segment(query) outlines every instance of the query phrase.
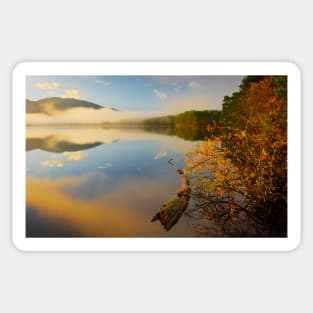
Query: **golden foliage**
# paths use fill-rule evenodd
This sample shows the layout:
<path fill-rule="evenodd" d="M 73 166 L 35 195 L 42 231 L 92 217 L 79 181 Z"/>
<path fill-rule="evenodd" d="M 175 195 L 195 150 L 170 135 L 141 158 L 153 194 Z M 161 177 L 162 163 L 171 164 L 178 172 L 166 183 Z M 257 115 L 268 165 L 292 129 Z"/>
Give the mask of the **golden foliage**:
<path fill-rule="evenodd" d="M 222 230 L 227 235 L 262 235 L 266 234 L 280 235 L 286 233 L 287 185 L 287 109 L 285 103 L 275 96 L 270 76 L 261 80 L 253 83 L 247 88 L 241 91 L 239 95 L 223 114 L 222 126 L 219 136 L 196 145 L 194 149 L 186 154 L 186 171 L 191 173 L 197 209 L 192 211 L 190 215 L 199 217 L 199 212 L 201 211 L 200 217 L 210 218 L 211 223 L 215 218 L 214 231 L 218 233 Z M 227 224 L 236 225 L 236 227 L 225 229 Z M 216 225 L 220 226 L 217 232 Z M 250 224 L 248 228 L 243 226 Z"/>

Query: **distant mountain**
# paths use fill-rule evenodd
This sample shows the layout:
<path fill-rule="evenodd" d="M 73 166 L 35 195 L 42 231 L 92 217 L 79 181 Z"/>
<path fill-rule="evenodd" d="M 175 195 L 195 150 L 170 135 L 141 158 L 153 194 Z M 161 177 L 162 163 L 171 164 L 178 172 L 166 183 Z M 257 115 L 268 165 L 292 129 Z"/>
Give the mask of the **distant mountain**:
<path fill-rule="evenodd" d="M 26 113 L 42 113 L 48 115 L 53 115 L 57 111 L 64 111 L 69 109 L 78 108 L 88 108 L 97 110 L 105 108 L 105 107 L 99 105 L 94 103 L 82 100 L 71 98 L 65 98 L 53 97 L 51 98 L 47 98 L 36 101 L 26 99 Z M 106 108 L 115 111 L 120 111 L 114 108 Z"/>

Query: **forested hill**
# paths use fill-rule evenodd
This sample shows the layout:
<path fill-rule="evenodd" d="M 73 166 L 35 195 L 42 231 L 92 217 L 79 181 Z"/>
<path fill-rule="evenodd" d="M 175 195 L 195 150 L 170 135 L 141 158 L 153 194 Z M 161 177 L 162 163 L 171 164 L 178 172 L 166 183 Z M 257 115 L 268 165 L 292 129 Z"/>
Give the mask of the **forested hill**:
<path fill-rule="evenodd" d="M 151 118 L 143 120 L 143 125 L 147 127 L 172 127 L 176 128 L 187 127 L 192 127 L 196 128 L 203 127 L 207 128 L 208 125 L 214 122 L 218 122 L 221 116 L 221 111 L 213 110 L 211 111 L 207 110 L 203 111 L 189 110 L 191 111 L 186 111 L 177 115 L 171 115 Z"/>
<path fill-rule="evenodd" d="M 143 128 L 148 131 L 156 131 L 165 133 L 169 135 L 173 134 L 186 140 L 201 140 L 211 135 L 209 134 L 208 127 L 218 124 L 221 116 L 221 111 L 198 111 L 193 110 L 189 111 L 186 111 L 177 115 L 171 115 L 152 118 L 146 119 L 142 121 Z"/>
<path fill-rule="evenodd" d="M 105 108 L 103 106 L 90 102 L 83 100 L 78 99 L 70 98 L 50 97 L 52 98 L 46 98 L 35 101 L 31 100 L 26 100 L 26 113 L 42 113 L 48 115 L 52 115 L 58 111 L 63 111 L 76 108 L 84 108 L 97 110 Z M 111 110 L 118 111 L 117 109 L 111 108 Z"/>

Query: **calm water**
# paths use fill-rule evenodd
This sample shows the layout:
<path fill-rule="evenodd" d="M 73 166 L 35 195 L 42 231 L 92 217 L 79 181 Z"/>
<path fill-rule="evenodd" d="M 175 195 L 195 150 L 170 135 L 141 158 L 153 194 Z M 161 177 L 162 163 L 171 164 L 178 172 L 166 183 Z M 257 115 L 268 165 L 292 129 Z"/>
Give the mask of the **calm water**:
<path fill-rule="evenodd" d="M 104 129 L 93 127 L 44 127 L 27 127 L 27 226 L 27 236 L 43 237 L 88 236 L 139 236 L 143 237 L 158 236 L 197 236 L 193 232 L 188 218 L 183 216 L 169 233 L 164 230 L 159 222 L 150 223 L 151 217 L 161 208 L 162 204 L 174 196 L 175 191 L 180 188 L 181 182 L 179 177 L 173 168 L 166 162 L 172 157 L 178 167 L 184 168 L 184 154 L 195 145 L 195 141 L 188 141 L 173 135 L 150 132 L 138 129 Z"/>

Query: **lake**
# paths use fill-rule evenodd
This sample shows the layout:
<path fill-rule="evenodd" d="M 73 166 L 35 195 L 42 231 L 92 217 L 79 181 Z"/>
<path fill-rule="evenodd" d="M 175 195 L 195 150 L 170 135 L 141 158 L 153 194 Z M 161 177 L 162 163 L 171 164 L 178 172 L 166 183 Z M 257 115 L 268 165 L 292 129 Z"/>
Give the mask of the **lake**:
<path fill-rule="evenodd" d="M 165 236 L 184 237 L 197 236 L 188 218 L 184 215 L 170 231 L 165 231 L 159 222 L 150 223 L 152 216 L 161 208 L 163 203 L 174 197 L 181 184 L 180 177 L 167 161 L 173 159 L 177 167 L 184 168 L 184 154 L 195 145 L 195 141 L 187 140 L 167 131 L 147 131 L 137 128 L 107 128 L 80 126 L 67 127 L 63 126 L 28 126 L 26 142 L 27 155 L 26 166 L 27 175 L 26 198 L 26 237 L 160 237 Z M 189 134 L 189 139 L 200 138 Z"/>

